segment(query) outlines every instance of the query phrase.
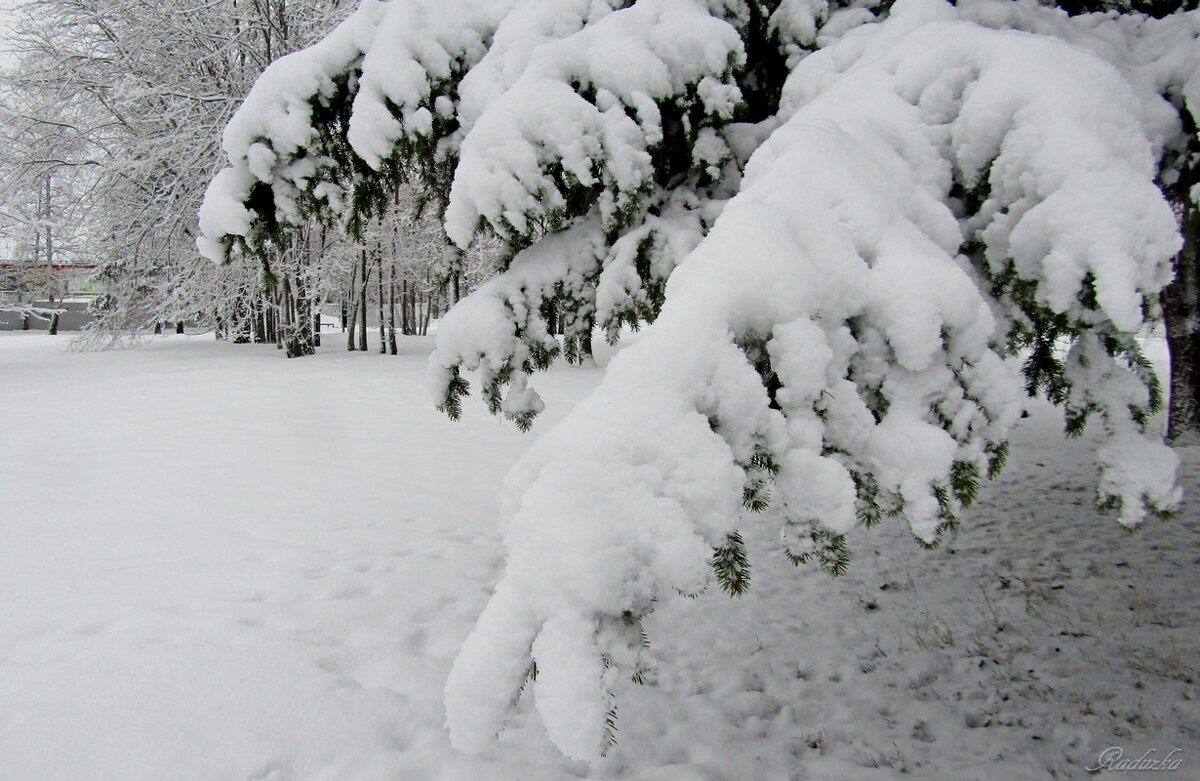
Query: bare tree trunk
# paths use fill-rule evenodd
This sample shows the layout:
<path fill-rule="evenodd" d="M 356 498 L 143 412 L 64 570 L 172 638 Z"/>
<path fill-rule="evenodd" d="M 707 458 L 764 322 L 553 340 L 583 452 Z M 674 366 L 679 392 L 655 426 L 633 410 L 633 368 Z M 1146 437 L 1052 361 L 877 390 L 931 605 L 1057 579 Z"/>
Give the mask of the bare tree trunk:
<path fill-rule="evenodd" d="M 281 288 L 277 283 L 275 287 L 266 299 L 266 305 L 269 318 L 269 333 L 270 339 L 275 345 L 277 349 L 282 349 L 283 345 L 280 313 L 281 301 Z"/>
<path fill-rule="evenodd" d="M 434 301 L 434 296 L 430 282 L 429 274 L 427 271 L 426 278 L 426 286 L 428 291 L 425 296 L 424 307 L 420 330 L 420 335 L 427 335 Z"/>
<path fill-rule="evenodd" d="M 267 325 L 265 308 L 262 303 L 262 294 L 256 294 L 251 299 L 249 316 L 252 322 L 252 332 L 249 338 L 255 343 L 265 343 L 267 340 Z"/>
<path fill-rule="evenodd" d="M 593 341 L 592 339 L 594 327 L 594 319 L 590 314 L 585 321 L 585 328 L 581 334 L 580 345 L 580 359 L 582 360 L 593 357 Z"/>
<path fill-rule="evenodd" d="M 318 292 L 319 288 L 310 273 L 307 297 L 307 307 L 306 313 L 310 318 L 310 343 L 313 355 L 321 345 L 321 311 L 322 302 Z M 308 260 L 308 268 L 312 269 L 316 266 L 324 247 L 325 237 L 325 227 L 319 226 L 316 242 L 312 241 L 311 233 L 307 242 Z"/>
<path fill-rule="evenodd" d="M 313 301 L 304 284 L 303 279 L 298 277 L 295 286 L 295 320 L 299 344 L 300 354 L 306 356 L 313 355 L 315 351 L 315 341 L 312 314 Z"/>
<path fill-rule="evenodd" d="M 401 295 L 401 331 L 405 336 L 413 334 L 412 321 L 410 310 L 410 294 L 408 280 L 404 279 L 402 282 Z"/>
<path fill-rule="evenodd" d="M 459 301 L 461 293 L 461 277 L 464 258 L 464 252 L 451 242 L 447 241 L 444 251 L 449 262 L 445 271 L 448 284 L 451 305 Z"/>
<path fill-rule="evenodd" d="M 367 312 L 367 292 L 369 285 L 369 270 L 367 262 L 367 250 L 363 248 L 360 255 L 361 265 L 360 271 L 361 277 L 361 284 L 359 290 L 359 322 L 358 349 L 364 353 L 367 349 L 367 327 L 368 323 Z"/>
<path fill-rule="evenodd" d="M 384 306 L 385 302 L 382 257 L 382 247 L 377 248 L 376 265 L 378 304 L 379 334 L 380 340 L 379 351 L 382 355 L 387 353 L 387 345 L 385 331 Z"/>
<path fill-rule="evenodd" d="M 1189 200 L 1181 199 L 1176 204 L 1185 245 L 1175 260 L 1175 279 L 1164 291 L 1162 297 L 1171 370 L 1168 412 L 1168 439 L 1174 442 L 1185 435 L 1200 436 L 1200 209 Z"/>
<path fill-rule="evenodd" d="M 356 263 L 352 268 L 352 275 L 346 295 L 350 300 L 352 306 L 348 307 L 345 298 L 342 303 L 343 321 L 343 330 L 347 332 L 347 350 L 353 352 L 356 348 L 355 331 L 357 320 L 357 312 L 356 307 L 358 298 L 356 293 L 357 289 L 357 277 L 358 267 Z M 346 313 L 349 308 L 349 317 L 347 320 Z"/>
<path fill-rule="evenodd" d="M 280 319 L 279 336 L 280 345 L 287 358 L 296 357 L 297 353 L 291 311 L 292 288 L 289 276 L 284 275 L 280 286 L 278 295 Z"/>
<path fill-rule="evenodd" d="M 301 355 L 313 355 L 311 321 L 308 298 L 301 281 L 298 277 L 294 287 L 295 305 L 295 317 L 294 321 Z"/>
<path fill-rule="evenodd" d="M 1200 207 L 1193 201 L 1192 194 L 1200 184 L 1200 144 L 1197 140 L 1197 124 L 1194 109 L 1182 107 L 1180 113 L 1189 142 L 1183 154 L 1177 179 L 1165 190 L 1175 210 L 1184 245 L 1174 260 L 1175 278 L 1161 295 L 1170 360 L 1170 378 L 1167 437 L 1171 442 L 1184 439 L 1200 441 Z"/>
<path fill-rule="evenodd" d="M 259 325 L 257 315 L 254 308 L 257 297 L 247 300 L 248 292 L 243 290 L 234 303 L 231 315 L 231 326 L 233 343 L 238 344 L 251 342 Z"/>
<path fill-rule="evenodd" d="M 422 336 L 426 335 L 426 326 L 428 319 L 428 305 L 431 297 L 430 288 L 430 274 L 428 269 L 425 274 L 425 283 L 424 287 L 425 291 L 417 300 L 417 324 L 416 329 L 418 335 Z"/>
<path fill-rule="evenodd" d="M 45 239 L 47 274 L 51 281 L 50 287 L 51 291 L 49 298 L 52 304 L 54 300 L 54 281 L 55 277 L 53 265 L 54 259 L 51 221 L 51 175 L 47 174 L 46 178 L 45 193 Z M 57 333 L 57 321 L 52 323 L 54 333 Z"/>
<path fill-rule="evenodd" d="M 389 290 L 389 305 L 388 346 L 391 355 L 397 355 L 398 353 L 396 334 L 396 272 L 394 263 L 391 267 Z"/>
<path fill-rule="evenodd" d="M 286 357 L 290 358 L 299 357 L 305 354 L 301 342 L 297 300 L 289 277 L 284 275 L 281 295 L 282 301 L 281 312 L 282 318 L 281 335 Z"/>

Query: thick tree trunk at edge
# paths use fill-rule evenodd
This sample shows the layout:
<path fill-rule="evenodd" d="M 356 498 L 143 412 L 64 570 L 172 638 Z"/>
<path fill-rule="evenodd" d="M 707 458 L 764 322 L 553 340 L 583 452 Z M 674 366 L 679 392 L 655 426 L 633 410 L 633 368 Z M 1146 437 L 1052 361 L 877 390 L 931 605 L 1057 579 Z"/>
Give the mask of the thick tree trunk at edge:
<path fill-rule="evenodd" d="M 1164 291 L 1162 297 L 1171 368 L 1168 414 L 1168 439 L 1174 441 L 1187 434 L 1200 438 L 1200 255 L 1200 209 L 1195 204 L 1185 203 L 1179 210 L 1181 218 L 1180 225 L 1185 244 L 1175 261 L 1176 278 Z"/>

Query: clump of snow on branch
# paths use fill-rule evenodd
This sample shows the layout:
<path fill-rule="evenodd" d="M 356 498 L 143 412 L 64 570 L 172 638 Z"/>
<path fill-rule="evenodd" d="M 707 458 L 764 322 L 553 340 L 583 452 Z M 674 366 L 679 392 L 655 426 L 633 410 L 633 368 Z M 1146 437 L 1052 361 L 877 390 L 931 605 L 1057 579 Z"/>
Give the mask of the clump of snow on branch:
<path fill-rule="evenodd" d="M 339 214 L 350 210 L 362 176 L 399 154 L 439 156 L 436 144 L 454 125 L 455 105 L 448 95 L 465 72 L 488 52 L 487 43 L 514 4 L 511 0 L 407 0 L 400 2 L 364 0 L 356 11 L 316 45 L 277 60 L 263 73 L 226 129 L 222 143 L 231 164 L 214 178 L 201 209 L 198 248 L 208 258 L 222 262 L 237 243 L 259 243 L 274 223 L 299 224 L 307 217 L 301 201 L 309 201 L 308 211 L 323 208 Z M 265 185 L 269 203 L 253 203 L 258 185 Z M 362 166 L 352 175 L 346 166 Z"/>
<path fill-rule="evenodd" d="M 587 279 L 602 253 L 602 234 L 593 222 L 584 221 L 568 230 L 548 236 L 515 256 L 507 272 L 490 280 L 446 314 L 442 321 L 434 354 L 430 359 L 429 382 L 432 396 L 442 399 L 442 409 L 457 418 L 457 397 L 447 391 L 462 369 L 479 371 L 484 398 L 493 412 L 501 412 L 525 428 L 543 408 L 539 395 L 525 384 L 529 371 L 546 368 L 559 351 L 559 341 L 549 330 L 538 305 L 561 296 L 565 289 L 581 296 L 594 284 Z M 571 324 L 568 333 L 574 335 L 582 328 L 591 329 L 591 321 Z"/>
<path fill-rule="evenodd" d="M 593 327 L 599 322 L 613 339 L 622 326 L 653 320 L 661 304 L 661 286 L 676 265 L 700 240 L 719 212 L 739 161 L 729 139 L 739 131 L 725 128 L 739 108 L 741 94 L 731 74 L 745 56 L 736 28 L 693 0 L 645 0 L 618 13 L 601 15 L 574 32 L 580 14 L 566 16 L 565 37 L 547 41 L 542 37 L 549 18 L 535 8 L 521 12 L 521 19 L 542 25 L 525 36 L 538 50 L 522 59 L 503 41 L 464 79 L 464 136 L 446 213 L 447 233 L 460 245 L 467 244 L 482 223 L 518 248 L 560 230 L 518 254 L 508 269 L 444 323 L 430 378 L 448 411 L 456 411 L 460 369 L 482 368 L 483 395 L 494 410 L 507 383 L 513 382 L 502 407 L 518 423 L 528 423 L 539 408 L 536 392 L 524 384 L 530 372 L 545 366 L 561 349 L 547 328 L 543 306 L 554 306 L 560 315 L 568 358 L 585 358 Z M 500 98 L 484 105 L 481 85 L 503 83 L 494 60 L 525 65 Z M 682 171 L 672 171 L 663 159 L 679 146 L 692 152 Z M 475 328 L 484 312 L 498 326 L 507 315 L 508 325 L 500 331 Z M 689 178 L 663 188 L 662 179 Z"/>
<path fill-rule="evenodd" d="M 938 0 L 901 0 L 885 23 L 861 28 L 797 65 L 784 94 L 787 118 L 750 159 L 740 191 L 670 280 L 662 314 L 645 337 L 614 358 L 602 387 L 532 448 L 509 476 L 503 510 L 509 556 L 507 571 L 451 673 L 446 692 L 451 737 L 460 748 L 479 750 L 494 736 L 531 668 L 536 705 L 555 744 L 570 757 L 593 758 L 603 749 L 613 676 L 637 669 L 638 646 L 614 643 L 611 625 L 638 625 L 657 600 L 701 589 L 711 576 L 711 554 L 737 545 L 739 524 L 780 522 L 786 552 L 796 560 L 815 558 L 835 572 L 844 558 L 841 535 L 854 524 L 899 515 L 922 543 L 934 544 L 970 502 L 979 476 L 997 469 L 1024 391 L 1019 373 L 1002 359 L 1027 332 L 1045 333 L 1045 317 L 1075 344 L 1055 378 L 1069 408 L 1102 417 L 1108 442 L 1100 451 L 1101 492 L 1128 526 L 1177 503 L 1174 455 L 1143 428 L 1153 392 L 1127 336 L 1170 275 L 1170 258 L 1179 246 L 1170 209 L 1154 185 L 1156 159 L 1172 130 L 1170 110 L 1135 93 L 1121 73 L 1101 59 L 1055 39 L 983 29 Z M 769 499 L 773 513 L 754 515 Z"/>
<path fill-rule="evenodd" d="M 463 143 L 446 219 L 448 235 L 460 245 L 468 243 L 482 219 L 510 238 L 537 238 L 553 225 L 559 214 L 570 214 L 572 190 L 601 187 L 600 216 L 606 227 L 618 226 L 648 188 L 654 173 L 651 150 L 664 142 L 659 102 L 692 89 L 691 100 L 707 114 L 731 119 L 741 94 L 728 77 L 731 66 L 743 56 L 737 31 L 690 0 L 644 0 L 620 13 L 612 14 L 574 34 L 538 47 L 518 80 L 476 120 Z"/>

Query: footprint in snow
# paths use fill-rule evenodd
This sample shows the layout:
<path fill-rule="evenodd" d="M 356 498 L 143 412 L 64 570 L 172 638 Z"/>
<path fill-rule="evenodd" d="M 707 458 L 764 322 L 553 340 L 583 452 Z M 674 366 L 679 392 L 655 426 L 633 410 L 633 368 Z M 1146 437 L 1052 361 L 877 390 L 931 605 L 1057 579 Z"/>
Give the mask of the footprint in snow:
<path fill-rule="evenodd" d="M 343 600 L 363 598 L 371 595 L 370 589 L 365 586 L 359 585 L 355 585 L 338 589 L 332 592 L 328 598 L 335 600 Z"/>

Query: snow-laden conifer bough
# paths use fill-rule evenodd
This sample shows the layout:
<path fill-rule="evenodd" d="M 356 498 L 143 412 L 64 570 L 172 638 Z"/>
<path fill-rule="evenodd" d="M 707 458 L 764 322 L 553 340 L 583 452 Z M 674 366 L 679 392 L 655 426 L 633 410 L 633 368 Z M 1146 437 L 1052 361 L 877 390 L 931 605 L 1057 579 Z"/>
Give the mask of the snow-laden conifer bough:
<path fill-rule="evenodd" d="M 232 164 L 213 180 L 201 213 L 201 251 L 216 260 L 257 250 L 313 216 L 354 224 L 387 201 L 401 179 L 417 180 L 443 205 L 447 235 L 461 248 L 483 229 L 500 235 L 513 250 L 500 274 L 455 307 L 442 322 L 429 373 L 438 404 L 454 418 L 468 387 L 462 369 L 478 370 L 488 406 L 526 428 L 544 405 L 528 379 L 558 356 L 585 358 L 594 325 L 615 337 L 625 326 L 653 325 L 613 360 L 598 391 L 538 441 L 510 473 L 503 500 L 508 566 L 445 685 L 449 728 L 456 747 L 480 751 L 496 736 L 519 693 L 529 684 L 550 738 L 569 757 L 596 758 L 614 738 L 612 682 L 623 674 L 642 680 L 652 662 L 641 622 L 659 600 L 697 593 L 713 581 L 734 595 L 750 585 L 739 529 L 771 523 L 781 532 L 781 555 L 838 573 L 848 564 L 844 533 L 854 525 L 901 518 L 921 545 L 932 546 L 957 525 L 983 477 L 999 472 L 1025 393 L 1043 392 L 1064 407 L 1069 434 L 1093 420 L 1106 434 L 1098 453 L 1100 503 L 1130 528 L 1177 507 L 1176 457 L 1147 426 L 1161 393 L 1135 335 L 1153 316 L 1180 243 L 1172 210 L 1159 189 L 1184 143 L 1181 115 L 1200 107 L 1199 14 L 1068 16 L 1027 0 L 900 0 L 889 8 L 835 7 L 820 0 L 524 0 L 370 0 L 319 44 L 271 65 L 228 127 L 223 141 Z M 567 323 L 563 345 L 547 329 L 551 305 Z"/>

